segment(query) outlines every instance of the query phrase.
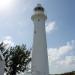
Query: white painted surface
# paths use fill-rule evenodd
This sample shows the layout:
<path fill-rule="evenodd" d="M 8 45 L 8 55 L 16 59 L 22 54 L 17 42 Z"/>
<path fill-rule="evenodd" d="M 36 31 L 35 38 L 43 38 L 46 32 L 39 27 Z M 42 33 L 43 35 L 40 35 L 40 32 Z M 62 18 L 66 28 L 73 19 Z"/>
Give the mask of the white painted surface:
<path fill-rule="evenodd" d="M 5 62 L 0 60 L 0 75 L 4 75 L 4 72 Z"/>
<path fill-rule="evenodd" d="M 48 73 L 48 61 L 47 48 L 46 38 L 45 25 L 45 21 L 47 17 L 45 15 L 43 11 L 36 11 L 32 17 L 32 18 L 34 25 L 34 31 L 33 44 L 32 57 L 32 75 L 48 75 L 49 71 Z M 40 13 L 35 13 L 37 12 L 42 12 Z"/>
<path fill-rule="evenodd" d="M 0 75 L 4 75 L 4 71 L 5 63 L 4 58 L 0 50 Z"/>

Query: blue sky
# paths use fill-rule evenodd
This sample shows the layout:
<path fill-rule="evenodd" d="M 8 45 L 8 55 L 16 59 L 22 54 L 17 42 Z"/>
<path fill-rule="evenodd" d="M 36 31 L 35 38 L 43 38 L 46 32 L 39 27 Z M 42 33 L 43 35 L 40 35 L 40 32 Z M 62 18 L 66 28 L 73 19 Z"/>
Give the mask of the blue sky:
<path fill-rule="evenodd" d="M 52 73 L 59 73 L 75 70 L 75 46 L 74 48 L 75 42 L 75 11 L 74 9 L 75 5 L 75 1 L 73 0 L 33 0 L 35 1 L 29 0 L 10 0 L 10 4 L 8 1 L 9 4 L 4 4 L 1 6 L 0 7 L 0 41 L 5 40 L 5 42 L 9 41 L 9 43 L 11 43 L 13 42 L 17 44 L 22 44 L 22 43 L 26 44 L 28 48 L 30 48 L 32 47 L 33 35 L 33 22 L 31 21 L 31 17 L 33 13 L 33 9 L 38 3 L 42 4 L 42 5 L 45 9 L 45 13 L 47 14 L 48 18 L 46 22 L 46 27 L 47 43 L 48 48 L 49 64 L 49 68 L 50 68 L 49 72 Z M 3 0 L 0 0 L 0 4 L 1 2 Z"/>

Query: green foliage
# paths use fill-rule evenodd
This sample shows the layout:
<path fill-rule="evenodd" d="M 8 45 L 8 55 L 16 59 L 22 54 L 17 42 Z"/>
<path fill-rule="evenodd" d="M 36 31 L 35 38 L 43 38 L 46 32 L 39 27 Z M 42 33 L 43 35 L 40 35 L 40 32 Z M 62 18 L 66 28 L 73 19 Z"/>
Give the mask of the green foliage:
<path fill-rule="evenodd" d="M 4 60 L 4 58 L 3 53 L 5 49 L 4 48 L 3 42 L 1 43 L 0 44 L 0 60 Z"/>
<path fill-rule="evenodd" d="M 3 42 L 0 43 L 0 49 L 2 53 L 4 49 Z"/>
<path fill-rule="evenodd" d="M 28 66 L 29 62 L 31 61 L 30 52 L 30 51 L 26 49 L 26 45 L 20 45 L 22 46 L 19 45 L 14 46 L 16 47 L 11 47 L 8 52 L 8 49 L 5 55 L 5 66 L 6 64 L 5 70 L 7 73 L 7 75 L 9 74 L 10 75 L 16 75 L 16 73 L 24 72 Z"/>

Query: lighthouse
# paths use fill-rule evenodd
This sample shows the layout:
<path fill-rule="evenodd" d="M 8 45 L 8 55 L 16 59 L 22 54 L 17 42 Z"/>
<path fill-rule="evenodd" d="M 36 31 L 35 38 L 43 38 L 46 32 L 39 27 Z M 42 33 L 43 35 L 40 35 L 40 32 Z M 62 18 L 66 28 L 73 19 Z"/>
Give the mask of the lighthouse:
<path fill-rule="evenodd" d="M 32 75 L 48 75 L 49 70 L 48 69 L 48 61 L 47 48 L 46 37 L 45 26 L 45 22 L 47 18 L 47 17 L 44 12 L 44 8 L 40 5 L 42 4 L 37 4 L 37 5 L 34 9 L 34 13 L 31 18 L 33 22 L 34 26 L 34 30 L 33 41 L 32 57 Z"/>

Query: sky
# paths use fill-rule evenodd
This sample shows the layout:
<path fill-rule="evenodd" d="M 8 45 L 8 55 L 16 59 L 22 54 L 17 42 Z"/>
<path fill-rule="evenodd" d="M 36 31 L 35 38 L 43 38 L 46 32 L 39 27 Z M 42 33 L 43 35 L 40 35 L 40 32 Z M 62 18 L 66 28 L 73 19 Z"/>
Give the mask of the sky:
<path fill-rule="evenodd" d="M 6 0 L 0 0 L 0 41 L 4 41 L 6 43 L 10 43 L 11 45 L 16 44 L 26 44 L 27 46 L 27 48 L 32 48 L 33 38 L 33 33 L 34 27 L 33 23 L 31 19 L 31 17 L 33 14 L 34 13 L 33 9 L 39 2 L 45 9 L 45 14 L 47 14 L 47 18 L 48 16 L 45 26 L 46 30 L 47 44 L 48 55 L 49 63 L 49 73 L 53 73 L 51 74 L 58 73 L 62 73 L 71 71 L 75 71 L 75 32 L 74 34 L 75 30 L 75 0 Z"/>

